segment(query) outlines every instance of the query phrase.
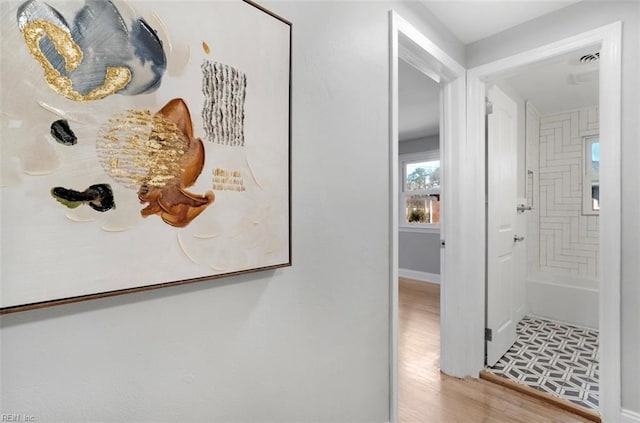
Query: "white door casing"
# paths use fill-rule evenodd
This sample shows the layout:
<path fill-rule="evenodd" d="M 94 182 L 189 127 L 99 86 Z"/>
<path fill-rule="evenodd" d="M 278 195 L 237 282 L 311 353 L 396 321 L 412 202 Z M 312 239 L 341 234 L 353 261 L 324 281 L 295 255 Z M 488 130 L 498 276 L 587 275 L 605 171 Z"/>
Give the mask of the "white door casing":
<path fill-rule="evenodd" d="M 465 321 L 459 318 L 459 309 L 464 306 L 454 301 L 469 293 L 464 268 L 456 265 L 455 258 L 467 255 L 467 245 L 463 242 L 471 222 L 462 222 L 460 215 L 471 200 L 456 190 L 449 190 L 448 186 L 459 186 L 465 172 L 456 172 L 451 164 L 467 162 L 462 141 L 466 138 L 466 71 L 462 66 L 392 9 L 389 14 L 390 44 L 389 66 L 390 86 L 389 150 L 390 156 L 390 308 L 390 422 L 398 422 L 398 208 L 396 204 L 398 196 L 398 60 L 400 56 L 434 79 L 439 78 L 442 87 L 441 92 L 440 150 L 442 167 L 441 190 L 444 206 L 441 210 L 441 237 L 446 236 L 446 245 L 441 254 L 441 369 L 444 373 L 461 377 L 467 376 L 476 366 L 476 360 L 467 355 L 468 346 L 476 343 L 472 336 L 478 332 Z M 477 296 L 466 296 L 468 302 L 472 303 Z M 473 250 L 473 257 L 478 256 Z"/>
<path fill-rule="evenodd" d="M 520 290 L 516 286 L 516 261 L 514 257 L 515 237 L 519 236 L 516 231 L 517 181 L 517 104 L 496 86 L 490 86 L 487 91 L 489 102 L 487 124 L 487 192 L 488 198 L 487 217 L 487 326 L 491 335 L 487 340 L 487 365 L 493 366 L 516 340 L 516 326 L 518 322 L 516 312 L 519 306 L 516 302 L 517 294 Z"/>
<path fill-rule="evenodd" d="M 476 251 L 483 251 L 486 244 L 485 198 L 484 193 L 485 167 L 485 121 L 484 110 L 486 81 L 516 72 L 526 66 L 537 63 L 589 46 L 600 45 L 600 96 L 599 107 L 602 150 L 600 160 L 600 179 L 602 208 L 600 212 L 600 267 L 608 270 L 600 274 L 600 315 L 599 319 L 600 335 L 600 414 L 604 422 L 625 421 L 621 405 L 621 369 L 620 365 L 621 343 L 620 285 L 621 255 L 621 184 L 620 163 L 621 159 L 622 37 L 622 22 L 618 21 L 607 25 L 478 66 L 467 71 L 467 120 L 466 149 L 469 154 L 469 164 L 475 163 L 472 175 L 461 184 L 449 188 L 454 191 L 458 190 L 472 200 L 470 206 L 463 210 L 461 222 L 469 221 L 474 225 L 467 228 L 466 244 Z M 486 304 L 481 298 L 471 303 L 466 302 L 468 295 L 463 298 L 456 298 L 452 303 L 464 304 L 468 324 L 479 335 L 467 349 L 468 362 L 476 363 L 469 375 L 476 377 L 483 366 L 480 359 L 484 349 L 482 329 L 478 324 L 486 315 Z M 486 264 L 484 260 L 467 260 L 468 291 L 475 295 L 480 287 L 485 288 Z"/>

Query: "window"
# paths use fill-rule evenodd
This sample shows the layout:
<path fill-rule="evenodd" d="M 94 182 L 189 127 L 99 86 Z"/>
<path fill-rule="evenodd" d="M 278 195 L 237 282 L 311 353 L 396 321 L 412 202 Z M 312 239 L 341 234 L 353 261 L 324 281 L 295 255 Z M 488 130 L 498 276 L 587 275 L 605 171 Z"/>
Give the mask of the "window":
<path fill-rule="evenodd" d="M 439 229 L 440 217 L 440 163 L 439 156 L 437 152 L 426 154 L 401 156 L 400 160 L 401 164 L 400 169 L 401 173 L 400 226 L 407 228 Z"/>
<path fill-rule="evenodd" d="M 584 163 L 583 184 L 583 214 L 590 215 L 598 215 L 600 207 L 599 202 L 599 136 L 585 137 Z"/>

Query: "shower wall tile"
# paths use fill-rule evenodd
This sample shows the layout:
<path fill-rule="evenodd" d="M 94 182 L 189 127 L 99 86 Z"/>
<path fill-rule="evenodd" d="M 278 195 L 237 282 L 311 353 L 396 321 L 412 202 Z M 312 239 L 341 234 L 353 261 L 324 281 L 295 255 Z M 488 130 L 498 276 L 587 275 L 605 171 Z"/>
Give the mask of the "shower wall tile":
<path fill-rule="evenodd" d="M 546 198 L 543 199 L 540 194 L 540 183 L 539 162 L 542 155 L 546 155 L 546 150 L 541 152 L 539 140 L 542 136 L 552 135 L 553 131 L 547 130 L 545 134 L 541 134 L 538 113 L 530 103 L 527 103 L 525 107 L 526 119 L 526 135 L 525 139 L 527 179 L 527 196 L 533 208 L 527 214 L 527 239 L 526 243 L 528 260 L 527 261 L 527 268 L 529 273 L 538 271 L 540 264 L 541 245 L 540 244 L 540 214 L 541 206 L 546 203 Z"/>
<path fill-rule="evenodd" d="M 576 275 L 596 279 L 598 275 L 599 216 L 582 216 L 583 137 L 598 130 L 598 111 L 596 106 L 574 111 L 544 116 L 539 119 L 539 145 L 534 149 L 535 140 L 527 140 L 527 148 L 538 153 L 538 157 L 527 154 L 527 169 L 537 169 L 538 178 L 534 188 L 534 200 L 538 200 L 537 212 L 529 217 L 529 229 L 538 224 L 539 239 L 530 245 L 529 252 L 530 270 L 549 271 L 555 273 Z M 538 268 L 531 268 L 537 264 Z"/>

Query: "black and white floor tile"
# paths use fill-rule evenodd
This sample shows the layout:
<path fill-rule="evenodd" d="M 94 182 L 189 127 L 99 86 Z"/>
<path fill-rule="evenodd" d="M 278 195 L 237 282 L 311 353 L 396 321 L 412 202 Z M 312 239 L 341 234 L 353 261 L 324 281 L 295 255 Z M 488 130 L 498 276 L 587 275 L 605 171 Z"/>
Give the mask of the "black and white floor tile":
<path fill-rule="evenodd" d="M 575 404 L 597 411 L 599 398 L 599 363 L 598 331 L 526 316 L 517 324 L 517 339 L 513 346 L 493 367 L 487 368 L 489 372 L 567 400 Z"/>

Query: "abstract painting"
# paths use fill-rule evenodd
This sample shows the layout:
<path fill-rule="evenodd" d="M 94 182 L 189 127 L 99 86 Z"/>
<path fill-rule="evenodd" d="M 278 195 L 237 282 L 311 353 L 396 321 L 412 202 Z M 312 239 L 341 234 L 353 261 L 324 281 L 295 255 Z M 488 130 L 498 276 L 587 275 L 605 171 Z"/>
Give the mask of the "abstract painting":
<path fill-rule="evenodd" d="M 30 0 L 1 3 L 0 122 L 0 250 L 1 258 L 0 313 L 6 313 L 282 267 L 291 265 L 290 167 L 291 123 L 291 23 L 250 1 L 154 2 L 119 0 Z"/>

